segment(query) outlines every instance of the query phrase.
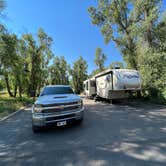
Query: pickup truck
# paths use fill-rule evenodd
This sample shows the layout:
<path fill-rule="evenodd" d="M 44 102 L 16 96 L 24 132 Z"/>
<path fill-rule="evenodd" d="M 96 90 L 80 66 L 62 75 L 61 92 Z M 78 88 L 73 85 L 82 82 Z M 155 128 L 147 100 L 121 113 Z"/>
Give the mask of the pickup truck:
<path fill-rule="evenodd" d="M 74 93 L 71 87 L 67 85 L 48 85 L 50 86 L 45 86 L 37 99 L 32 107 L 32 128 L 33 132 L 38 132 L 41 128 L 49 125 L 64 126 L 74 121 L 81 123 L 83 119 L 84 111 L 83 101 L 82 101 L 81 97 L 80 97 Z"/>

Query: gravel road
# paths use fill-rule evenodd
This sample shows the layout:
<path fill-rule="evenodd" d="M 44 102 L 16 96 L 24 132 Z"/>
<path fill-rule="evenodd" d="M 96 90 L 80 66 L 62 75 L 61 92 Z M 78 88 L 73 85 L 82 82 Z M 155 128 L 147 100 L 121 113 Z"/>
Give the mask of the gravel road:
<path fill-rule="evenodd" d="M 96 103 L 92 100 L 84 99 L 84 103 L 86 108 L 85 113 L 85 118 L 82 125 L 72 125 L 62 128 L 53 128 L 45 130 L 37 134 L 33 134 L 31 127 L 31 115 L 30 108 L 24 110 L 12 117 L 0 123 L 0 166 L 8 165 L 17 166 L 27 166 L 31 165 L 50 166 L 52 165 L 57 166 L 61 165 L 70 166 L 137 166 L 144 165 L 153 166 L 166 165 L 166 106 L 163 106 L 138 102 L 134 102 L 112 105 L 111 104 L 98 102 Z"/>

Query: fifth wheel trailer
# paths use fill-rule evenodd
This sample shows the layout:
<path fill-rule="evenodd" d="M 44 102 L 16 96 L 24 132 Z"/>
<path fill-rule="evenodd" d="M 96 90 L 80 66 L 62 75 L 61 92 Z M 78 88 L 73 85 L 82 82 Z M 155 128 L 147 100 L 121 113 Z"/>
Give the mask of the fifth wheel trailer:
<path fill-rule="evenodd" d="M 88 82 L 91 82 L 91 79 L 84 81 L 84 91 L 86 96 L 91 97 L 91 95 L 107 99 L 119 99 L 128 98 L 130 92 L 137 91 L 141 90 L 141 79 L 139 74 L 138 71 L 134 70 L 126 69 L 108 69 L 94 76 L 93 79 L 94 83 L 92 84 Z M 88 84 L 88 89 L 85 89 L 86 87 L 85 83 L 86 84 Z"/>
<path fill-rule="evenodd" d="M 87 96 L 85 97 L 92 98 L 96 96 L 96 84 L 94 76 L 93 78 L 88 79 L 83 82 L 84 88 L 84 94 Z"/>

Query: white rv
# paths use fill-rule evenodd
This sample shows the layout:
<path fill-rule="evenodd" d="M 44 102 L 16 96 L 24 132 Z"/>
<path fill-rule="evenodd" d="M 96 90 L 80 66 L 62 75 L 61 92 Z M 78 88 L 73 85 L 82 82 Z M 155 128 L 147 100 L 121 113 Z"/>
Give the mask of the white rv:
<path fill-rule="evenodd" d="M 107 99 L 119 99 L 126 98 L 129 96 L 129 92 L 137 91 L 141 90 L 141 79 L 139 74 L 138 71 L 134 70 L 124 69 L 108 69 L 94 76 L 95 84 L 95 93 L 93 88 L 93 94 L 96 94 L 96 96 Z M 90 85 L 92 84 L 88 84 L 88 88 L 89 89 L 85 89 L 85 94 L 91 95 L 92 91 L 91 89 L 92 87 Z M 85 83 L 87 81 L 86 79 Z M 86 88 L 86 86 L 84 87 Z"/>
<path fill-rule="evenodd" d="M 95 78 L 93 78 L 85 80 L 83 84 L 84 86 L 84 92 L 85 96 L 89 98 L 94 98 L 92 97 L 96 96 L 96 85 Z"/>

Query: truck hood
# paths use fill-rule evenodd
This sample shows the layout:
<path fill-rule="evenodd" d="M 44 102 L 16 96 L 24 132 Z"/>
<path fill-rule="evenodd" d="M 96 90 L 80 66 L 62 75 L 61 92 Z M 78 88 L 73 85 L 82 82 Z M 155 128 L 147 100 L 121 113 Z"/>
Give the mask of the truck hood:
<path fill-rule="evenodd" d="M 81 97 L 77 96 L 79 95 L 73 94 L 62 94 L 58 95 L 49 95 L 39 96 L 35 103 L 36 104 L 49 104 L 60 103 L 64 103 L 73 102 L 81 100 Z"/>

